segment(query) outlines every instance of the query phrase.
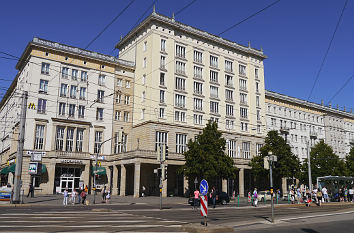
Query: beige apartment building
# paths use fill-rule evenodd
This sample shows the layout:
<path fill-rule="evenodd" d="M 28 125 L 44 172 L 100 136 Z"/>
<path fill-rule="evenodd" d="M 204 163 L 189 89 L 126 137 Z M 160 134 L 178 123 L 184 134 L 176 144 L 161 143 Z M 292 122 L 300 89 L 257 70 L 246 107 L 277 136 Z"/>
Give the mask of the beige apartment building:
<path fill-rule="evenodd" d="M 160 144 L 169 146 L 168 173 L 168 179 L 163 182 L 163 195 L 182 195 L 188 188 L 188 180 L 177 172 L 184 163 L 183 153 L 186 149 L 187 141 L 198 135 L 209 120 L 217 121 L 219 126 L 227 142 L 227 154 L 234 159 L 236 166 L 240 169 L 236 180 L 223 181 L 218 188 L 230 193 L 234 190 L 242 196 L 251 188 L 251 178 L 248 164 L 251 158 L 257 154 L 263 142 L 266 133 L 264 79 L 263 61 L 266 57 L 261 50 L 254 49 L 249 46 L 244 46 L 178 22 L 174 19 L 153 12 L 152 14 L 120 40 L 116 46 L 119 50 L 119 57 L 135 63 L 135 77 L 133 85 L 134 95 L 132 118 L 132 130 L 128 140 L 131 144 L 131 150 L 122 154 L 114 155 L 114 163 L 119 174 L 117 185 L 120 195 L 134 194 L 139 197 L 142 186 L 146 187 L 149 194 L 157 194 L 159 181 L 153 171 L 160 166 L 157 160 L 157 148 Z"/>
<path fill-rule="evenodd" d="M 126 61 L 110 56 L 38 38 L 34 38 L 27 46 L 16 66 L 18 72 L 13 82 L 0 103 L 0 117 L 1 121 L 0 130 L 1 180 L 2 184 L 13 183 L 14 172 L 16 164 L 16 158 L 18 131 L 23 92 L 28 91 L 28 107 L 27 111 L 22 172 L 23 189 L 27 192 L 29 183 L 33 183 L 37 193 L 47 194 L 60 193 L 66 188 L 70 191 L 86 184 L 91 190 L 95 168 L 95 156 L 99 154 L 99 169 L 97 169 L 97 185 L 109 185 L 112 181 L 113 168 L 106 165 L 117 146 L 127 145 L 116 138 L 112 139 L 118 128 L 128 133 L 131 110 L 131 103 L 126 103 L 123 109 L 126 116 L 121 122 L 114 118 L 114 111 L 117 107 L 116 102 L 116 90 L 115 85 L 118 79 L 133 80 L 135 63 Z M 132 90 L 128 88 L 122 88 L 119 92 L 132 94 Z"/>

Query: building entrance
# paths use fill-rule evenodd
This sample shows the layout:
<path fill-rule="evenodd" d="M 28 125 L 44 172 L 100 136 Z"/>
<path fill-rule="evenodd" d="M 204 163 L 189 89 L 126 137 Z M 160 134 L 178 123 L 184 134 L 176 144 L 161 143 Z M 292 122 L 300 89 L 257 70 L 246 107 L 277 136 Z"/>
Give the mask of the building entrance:
<path fill-rule="evenodd" d="M 56 167 L 55 170 L 55 192 L 58 193 L 63 193 L 67 188 L 69 193 L 73 192 L 75 190 L 79 189 L 80 178 L 82 169 L 78 167 L 69 167 L 64 166 L 66 167 Z"/>
<path fill-rule="evenodd" d="M 73 192 L 74 188 L 74 178 L 72 177 L 61 177 L 60 180 L 60 191 L 61 193 L 64 192 L 65 188 L 66 190 L 67 188 L 69 193 Z"/>

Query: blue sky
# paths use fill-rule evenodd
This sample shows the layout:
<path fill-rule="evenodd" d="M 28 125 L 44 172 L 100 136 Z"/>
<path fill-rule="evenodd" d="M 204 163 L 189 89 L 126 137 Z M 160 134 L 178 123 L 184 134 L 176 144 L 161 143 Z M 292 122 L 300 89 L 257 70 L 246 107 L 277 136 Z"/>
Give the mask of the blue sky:
<path fill-rule="evenodd" d="M 222 35 L 225 38 L 245 45 L 250 41 L 252 47 L 258 48 L 262 47 L 268 57 L 265 61 L 265 81 L 266 89 L 306 100 L 307 99 L 343 7 L 345 0 L 303 0 L 291 1 L 283 0 L 270 8 Z M 30 40 L 35 36 L 83 48 L 132 0 L 103 0 L 99 1 L 87 0 L 63 0 L 54 2 L 40 0 L 24 1 L 14 1 L 4 0 L 0 9 L 0 51 L 20 56 Z M 310 101 L 320 103 L 322 99 L 326 105 L 330 99 L 354 72 L 353 60 L 354 56 L 354 28 L 352 24 L 354 20 L 354 1 L 349 1 L 320 75 L 311 97 Z M 193 4 L 176 16 L 176 20 L 214 34 L 217 34 L 276 0 L 196 0 Z M 107 54 L 117 55 L 117 51 L 112 52 L 114 46 L 121 36 L 126 34 L 151 4 L 153 0 L 136 0 L 88 49 Z M 0 58 L 0 97 L 11 83 L 3 80 L 12 80 L 18 71 L 15 69 L 16 61 Z M 158 0 L 156 6 L 157 12 L 169 16 L 178 11 L 193 0 Z M 332 106 L 339 105 L 340 110 L 345 106 L 347 110 L 353 107 L 353 99 L 354 77 L 332 102 Z M 6 56 L 0 53 L 0 57 Z M 147 12 L 151 13 L 152 9 Z"/>

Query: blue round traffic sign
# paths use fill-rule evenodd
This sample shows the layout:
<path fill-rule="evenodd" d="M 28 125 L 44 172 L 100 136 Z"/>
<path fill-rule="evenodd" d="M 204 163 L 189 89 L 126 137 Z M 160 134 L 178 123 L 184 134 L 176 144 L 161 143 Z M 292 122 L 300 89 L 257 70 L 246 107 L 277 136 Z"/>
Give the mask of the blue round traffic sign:
<path fill-rule="evenodd" d="M 203 179 L 200 184 L 200 191 L 201 195 L 207 195 L 208 189 L 208 182 L 204 179 Z"/>

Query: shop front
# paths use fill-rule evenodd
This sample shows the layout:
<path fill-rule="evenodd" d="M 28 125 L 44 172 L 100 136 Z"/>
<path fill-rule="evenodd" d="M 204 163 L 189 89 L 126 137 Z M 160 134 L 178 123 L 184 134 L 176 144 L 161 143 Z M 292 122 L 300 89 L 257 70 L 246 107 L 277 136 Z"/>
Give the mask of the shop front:
<path fill-rule="evenodd" d="M 84 182 L 83 171 L 85 170 L 85 166 L 81 160 L 61 160 L 60 163 L 55 164 L 55 178 L 54 183 L 55 189 L 55 193 L 62 193 L 67 189 L 69 193 L 70 193 L 81 188 L 84 188 Z"/>

